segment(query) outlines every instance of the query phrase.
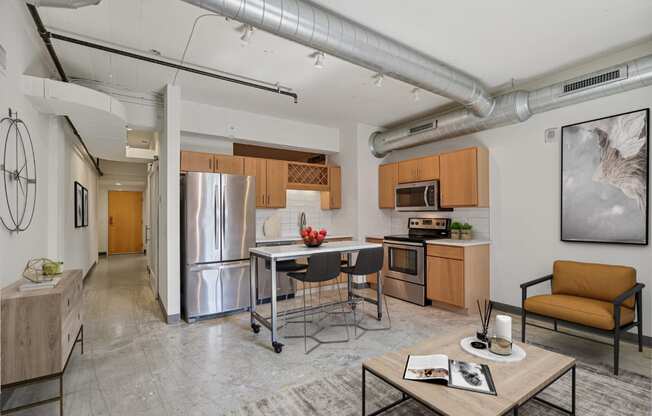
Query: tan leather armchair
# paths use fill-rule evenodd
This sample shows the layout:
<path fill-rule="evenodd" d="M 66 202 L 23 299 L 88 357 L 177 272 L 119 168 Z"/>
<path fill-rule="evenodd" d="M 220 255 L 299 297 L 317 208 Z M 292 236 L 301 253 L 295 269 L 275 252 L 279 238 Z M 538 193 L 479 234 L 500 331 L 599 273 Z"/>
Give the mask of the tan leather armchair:
<path fill-rule="evenodd" d="M 558 322 L 568 323 L 577 326 L 589 327 L 596 331 L 612 335 L 614 339 L 614 374 L 618 375 L 619 357 L 619 345 L 621 332 L 637 326 L 639 351 L 642 351 L 642 291 L 644 284 L 636 282 L 636 270 L 630 267 L 557 260 L 553 266 L 553 274 L 536 279 L 521 285 L 522 293 L 522 341 L 525 342 L 527 314 L 553 320 L 555 332 L 558 328 Z M 551 281 L 551 294 L 527 297 L 527 288 L 547 281 Z"/>

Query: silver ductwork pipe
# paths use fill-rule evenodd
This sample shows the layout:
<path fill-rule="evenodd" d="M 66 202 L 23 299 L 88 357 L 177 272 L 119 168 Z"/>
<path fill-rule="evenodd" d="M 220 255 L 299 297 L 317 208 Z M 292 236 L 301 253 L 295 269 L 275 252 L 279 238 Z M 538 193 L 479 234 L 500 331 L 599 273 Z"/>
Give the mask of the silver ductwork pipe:
<path fill-rule="evenodd" d="M 83 7 L 97 5 L 103 0 L 26 0 L 27 3 L 38 7 L 45 7 L 64 8 L 75 9 Z"/>
<path fill-rule="evenodd" d="M 436 141 L 460 136 L 475 132 L 526 121 L 531 115 L 638 88 L 652 85 L 652 54 L 643 57 L 566 81 L 550 85 L 530 92 L 516 91 L 495 97 L 495 108 L 488 117 L 478 117 L 464 109 L 439 114 L 386 131 L 373 133 L 369 139 L 370 151 L 378 158 L 384 157 L 392 151 L 413 147 Z"/>
<path fill-rule="evenodd" d="M 238 21 L 366 68 L 458 102 L 479 117 L 485 117 L 493 111 L 494 99 L 477 80 L 444 63 L 312 2 L 308 0 L 182 0 L 204 9 Z"/>

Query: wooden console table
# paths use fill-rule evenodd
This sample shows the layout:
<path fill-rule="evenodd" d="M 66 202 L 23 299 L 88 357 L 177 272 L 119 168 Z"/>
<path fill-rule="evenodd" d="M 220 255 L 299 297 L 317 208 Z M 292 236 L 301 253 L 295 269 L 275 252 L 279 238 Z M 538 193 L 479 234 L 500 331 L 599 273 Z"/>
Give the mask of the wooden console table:
<path fill-rule="evenodd" d="M 81 351 L 83 355 L 83 324 L 82 315 L 83 281 L 81 270 L 70 270 L 62 272 L 60 283 L 54 288 L 21 292 L 18 287 L 27 281 L 22 279 L 3 289 L 1 296 L 1 386 L 2 390 L 54 379 L 59 379 L 59 396 L 7 409 L 2 409 L 2 414 L 7 414 L 57 401 L 60 403 L 60 415 L 63 415 L 63 376 L 74 347 L 77 343 L 81 343 Z"/>

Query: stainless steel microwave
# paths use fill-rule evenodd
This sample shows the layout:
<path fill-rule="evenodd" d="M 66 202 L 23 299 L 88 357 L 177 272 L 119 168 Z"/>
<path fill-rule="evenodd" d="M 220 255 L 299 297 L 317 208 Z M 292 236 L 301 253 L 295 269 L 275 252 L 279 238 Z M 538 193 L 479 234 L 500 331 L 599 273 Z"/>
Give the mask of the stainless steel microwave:
<path fill-rule="evenodd" d="M 397 185 L 395 191 L 395 206 L 397 211 L 436 211 L 440 210 L 439 185 L 439 181 L 429 181 L 425 182 L 421 182 Z"/>

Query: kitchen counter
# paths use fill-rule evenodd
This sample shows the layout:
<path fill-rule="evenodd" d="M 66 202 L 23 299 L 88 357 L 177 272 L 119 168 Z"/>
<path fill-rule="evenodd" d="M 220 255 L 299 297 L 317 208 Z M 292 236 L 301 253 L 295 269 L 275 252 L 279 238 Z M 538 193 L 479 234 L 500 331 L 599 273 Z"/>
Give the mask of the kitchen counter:
<path fill-rule="evenodd" d="M 261 237 L 256 239 L 257 244 L 273 243 L 286 242 L 301 242 L 301 237 L 298 235 L 294 236 L 286 236 L 270 238 L 268 237 Z M 351 239 L 354 237 L 350 235 L 326 235 L 325 241 L 336 239 Z"/>
<path fill-rule="evenodd" d="M 427 244 L 431 244 L 453 246 L 464 247 L 486 245 L 490 245 L 492 241 L 484 239 L 461 240 L 445 239 L 435 239 L 426 241 Z"/>
<path fill-rule="evenodd" d="M 271 259 L 308 257 L 317 253 L 340 252 L 344 253 L 357 251 L 372 248 L 382 247 L 382 245 L 373 243 L 369 243 L 358 241 L 340 241 L 338 242 L 327 242 L 318 247 L 308 247 L 303 244 L 263 247 L 251 248 L 249 252 L 259 256 Z"/>

